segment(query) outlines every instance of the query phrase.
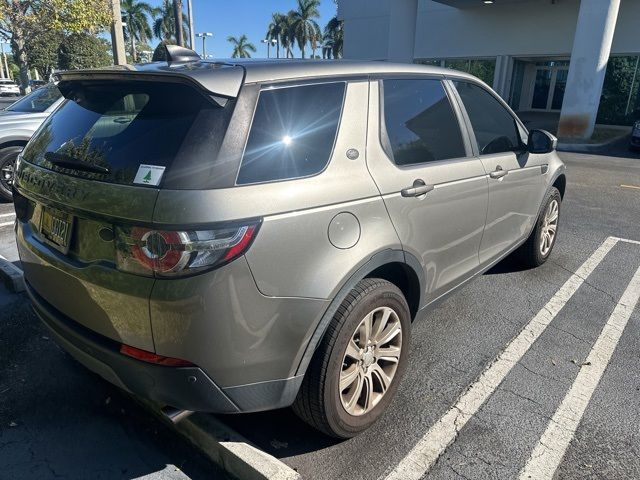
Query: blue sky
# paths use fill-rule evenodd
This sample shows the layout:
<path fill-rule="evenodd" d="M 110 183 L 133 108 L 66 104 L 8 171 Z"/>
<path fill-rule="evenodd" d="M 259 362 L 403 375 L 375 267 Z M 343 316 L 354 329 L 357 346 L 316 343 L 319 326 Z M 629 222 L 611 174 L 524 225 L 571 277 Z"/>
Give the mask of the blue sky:
<path fill-rule="evenodd" d="M 254 57 L 267 57 L 266 45 L 259 42 L 264 38 L 273 13 L 279 11 L 285 13 L 296 7 L 296 0 L 192 0 L 195 32 L 211 32 L 215 35 L 206 39 L 207 54 L 212 54 L 217 57 L 224 58 L 231 56 L 231 46 L 226 40 L 229 35 L 238 36 L 246 34 L 251 42 L 256 46 L 257 51 Z M 321 0 L 319 25 L 323 28 L 326 24 L 336 13 L 336 5 L 333 0 Z M 202 54 L 202 39 L 195 38 L 196 49 L 198 53 Z M 163 0 L 147 0 L 152 6 L 160 6 Z M 151 45 L 155 46 L 159 41 L 155 38 Z M 296 48 L 295 55 L 300 57 L 300 52 Z M 185 11 L 187 1 L 183 0 Z M 272 49 L 272 55 L 275 56 L 275 49 Z"/>

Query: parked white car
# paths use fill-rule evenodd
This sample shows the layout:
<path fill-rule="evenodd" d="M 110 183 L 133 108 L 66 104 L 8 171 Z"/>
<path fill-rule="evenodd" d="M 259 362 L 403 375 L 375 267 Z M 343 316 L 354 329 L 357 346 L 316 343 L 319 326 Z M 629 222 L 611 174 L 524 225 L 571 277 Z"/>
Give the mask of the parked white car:
<path fill-rule="evenodd" d="M 12 96 L 10 95 L 19 96 L 20 94 L 20 90 L 17 84 L 13 81 L 9 79 L 0 79 L 0 96 Z"/>

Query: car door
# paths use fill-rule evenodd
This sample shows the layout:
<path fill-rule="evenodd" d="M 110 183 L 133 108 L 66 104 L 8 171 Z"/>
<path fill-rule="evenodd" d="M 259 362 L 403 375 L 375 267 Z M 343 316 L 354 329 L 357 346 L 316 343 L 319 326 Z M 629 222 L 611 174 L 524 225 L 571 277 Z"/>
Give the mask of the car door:
<path fill-rule="evenodd" d="M 471 144 L 462 127 L 456 104 L 452 102 L 442 79 L 419 76 L 402 78 L 382 78 L 371 82 L 367 156 L 367 165 L 381 193 L 394 226 L 406 252 L 412 254 L 421 262 L 427 279 L 425 292 L 427 301 L 434 300 L 477 271 L 479 263 L 478 252 L 484 227 L 488 199 L 486 174 L 480 160 L 472 156 Z"/>
<path fill-rule="evenodd" d="M 481 244 L 479 256 L 481 264 L 489 263 L 504 254 L 528 236 L 537 217 L 544 190 L 544 170 L 541 164 L 542 156 L 531 155 L 526 152 L 526 131 L 507 107 L 492 93 L 481 85 L 468 81 L 454 80 L 452 83 L 460 99 L 471 127 L 470 131 L 473 147 L 488 174 L 489 190 L 489 200 L 485 230 Z"/>

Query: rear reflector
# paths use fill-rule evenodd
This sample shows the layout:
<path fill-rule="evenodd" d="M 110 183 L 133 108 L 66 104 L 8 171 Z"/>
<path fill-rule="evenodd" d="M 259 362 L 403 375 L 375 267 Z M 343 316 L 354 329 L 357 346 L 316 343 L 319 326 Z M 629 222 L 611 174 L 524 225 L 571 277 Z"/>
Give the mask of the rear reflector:
<path fill-rule="evenodd" d="M 153 353 L 127 345 L 122 344 L 120 348 L 120 353 L 127 356 L 149 363 L 166 366 L 184 367 L 191 366 L 196 366 L 192 363 L 185 360 L 157 355 Z"/>

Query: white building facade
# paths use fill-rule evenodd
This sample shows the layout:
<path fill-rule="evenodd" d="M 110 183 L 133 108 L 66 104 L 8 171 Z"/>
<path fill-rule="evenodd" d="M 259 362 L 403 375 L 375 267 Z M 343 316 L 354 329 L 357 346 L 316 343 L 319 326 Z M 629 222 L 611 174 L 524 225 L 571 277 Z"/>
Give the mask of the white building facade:
<path fill-rule="evenodd" d="M 558 112 L 560 116 L 558 131 L 561 136 L 589 138 L 596 123 L 627 125 L 639 118 L 640 0 L 338 0 L 338 15 L 344 22 L 344 57 L 421 63 L 444 66 L 467 71 L 478 76 L 490 85 L 518 112 Z"/>

